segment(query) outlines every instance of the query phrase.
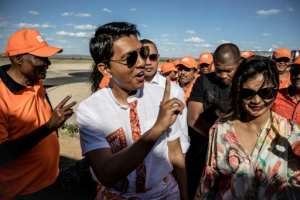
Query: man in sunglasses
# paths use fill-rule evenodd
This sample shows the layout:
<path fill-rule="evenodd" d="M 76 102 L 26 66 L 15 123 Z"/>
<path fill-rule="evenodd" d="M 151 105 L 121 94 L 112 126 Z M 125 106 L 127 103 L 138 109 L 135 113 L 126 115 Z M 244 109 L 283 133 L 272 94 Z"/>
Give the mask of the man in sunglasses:
<path fill-rule="evenodd" d="M 212 54 L 208 52 L 203 52 L 205 53 L 200 54 L 199 59 L 199 68 L 200 74 L 207 74 L 213 71 L 213 58 Z"/>
<path fill-rule="evenodd" d="M 278 48 L 273 52 L 273 56 L 272 56 L 276 63 L 276 66 L 279 73 L 280 84 L 280 88 L 286 88 L 291 84 L 290 79 L 289 67 L 291 60 L 292 55 L 290 50 L 286 48 Z"/>
<path fill-rule="evenodd" d="M 284 88 L 280 89 L 277 96 L 273 106 L 272 110 L 286 118 L 296 122 L 298 124 L 300 124 L 300 108 L 299 104 L 300 100 L 300 56 L 298 56 L 292 65 L 290 70 L 291 84 L 288 88 Z"/>
<path fill-rule="evenodd" d="M 202 172 L 205 162 L 208 139 L 207 139 L 209 130 L 216 120 L 230 110 L 230 95 L 231 83 L 233 76 L 241 61 L 240 52 L 239 48 L 235 44 L 229 43 L 225 43 L 217 47 L 213 55 L 213 60 L 215 67 L 215 71 L 210 73 L 201 75 L 195 82 L 188 104 L 188 116 L 189 134 L 191 141 L 190 148 L 187 153 L 187 164 L 189 180 L 189 189 L 192 194 L 194 194 Z"/>
<path fill-rule="evenodd" d="M 149 52 L 138 39 L 139 33 L 135 25 L 124 22 L 113 22 L 98 27 L 90 41 L 90 52 L 96 68 L 111 75 L 110 86 L 97 91 L 80 103 L 77 112 L 77 119 L 79 126 L 82 152 L 89 162 L 95 178 L 99 183 L 98 199 L 187 199 L 185 167 L 185 161 L 179 142 L 180 135 L 184 133 L 177 116 L 183 112 L 184 106 L 183 102 L 176 98 L 171 98 L 171 87 L 169 79 L 165 84 L 165 88 L 152 84 L 144 84 L 145 78 L 145 61 L 148 57 Z M 177 176 L 175 181 L 172 171 Z"/>
<path fill-rule="evenodd" d="M 156 44 L 152 41 L 148 39 L 142 39 L 140 41 L 145 49 L 147 49 L 148 53 L 147 57 L 145 59 L 145 82 L 151 84 L 165 88 L 166 78 L 159 73 L 158 71 L 159 59 L 159 55 L 158 50 Z M 187 153 L 186 152 L 189 147 L 189 140 L 187 132 L 187 124 L 186 120 L 187 116 L 187 109 L 184 109 L 183 113 L 178 117 L 180 122 L 181 122 L 182 128 L 186 134 L 182 134 L 180 138 L 180 142 L 182 150 L 183 153 Z M 175 82 L 172 82 L 172 80 L 170 77 L 171 83 L 171 96 L 175 97 L 184 102 L 184 92 L 182 88 Z M 175 66 L 173 70 L 177 70 Z"/>
<path fill-rule="evenodd" d="M 181 88 L 183 88 L 185 97 L 185 101 L 186 103 L 191 93 L 193 85 L 194 85 L 196 79 L 199 75 L 197 72 L 197 63 L 195 59 L 193 57 L 189 56 L 184 56 L 186 57 L 181 58 L 176 66 L 178 70 L 178 82 Z"/>

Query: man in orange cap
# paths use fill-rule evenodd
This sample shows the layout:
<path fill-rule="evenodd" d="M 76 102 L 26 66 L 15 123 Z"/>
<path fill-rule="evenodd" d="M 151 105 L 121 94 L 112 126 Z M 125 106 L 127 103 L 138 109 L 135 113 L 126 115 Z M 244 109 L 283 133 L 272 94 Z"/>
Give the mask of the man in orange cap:
<path fill-rule="evenodd" d="M 195 59 L 191 56 L 185 56 L 179 60 L 177 66 L 176 66 L 179 72 L 178 75 L 178 79 L 179 85 L 183 88 L 185 96 L 185 101 L 187 101 L 189 97 L 192 90 L 192 88 L 197 77 L 197 63 Z"/>
<path fill-rule="evenodd" d="M 291 59 L 291 52 L 289 49 L 285 48 L 277 48 L 273 53 L 273 59 L 275 60 L 277 68 L 279 73 L 280 85 L 279 87 L 282 88 L 286 88 L 291 84 L 290 79 L 289 67 Z"/>
<path fill-rule="evenodd" d="M 288 88 L 284 88 L 280 89 L 277 96 L 272 108 L 272 110 L 286 118 L 296 122 L 296 123 L 300 124 L 300 104 L 299 106 L 300 98 L 300 56 L 298 56 L 295 60 L 293 64 L 292 63 L 290 71 L 291 77 L 291 84 Z"/>
<path fill-rule="evenodd" d="M 206 74 L 211 72 L 212 71 L 213 63 L 213 57 L 211 53 L 207 52 L 200 54 L 199 59 L 199 64 L 200 74 Z"/>
<path fill-rule="evenodd" d="M 161 65 L 161 74 L 166 77 L 169 77 L 171 81 L 176 83 L 177 81 L 177 71 L 178 71 L 176 67 L 173 62 L 166 62 Z"/>
<path fill-rule="evenodd" d="M 255 55 L 256 54 L 252 51 L 242 51 L 241 53 L 241 57 L 245 59 L 247 59 Z"/>
<path fill-rule="evenodd" d="M 73 113 L 72 107 L 75 105 L 75 102 L 65 105 L 71 97 L 68 96 L 62 100 L 53 111 L 50 105 L 45 89 L 41 80 L 45 78 L 47 69 L 51 63 L 48 58 L 62 51 L 62 49 L 50 46 L 44 41 L 39 32 L 33 29 L 21 29 L 12 34 L 9 38 L 5 53 L 3 54 L 9 57 L 11 64 L 0 67 L 0 174 L 0 199 L 4 200 L 13 199 L 62 199 L 63 197 L 50 196 L 51 192 L 57 189 L 56 181 L 59 173 L 59 148 L 57 134 L 57 130 Z"/>

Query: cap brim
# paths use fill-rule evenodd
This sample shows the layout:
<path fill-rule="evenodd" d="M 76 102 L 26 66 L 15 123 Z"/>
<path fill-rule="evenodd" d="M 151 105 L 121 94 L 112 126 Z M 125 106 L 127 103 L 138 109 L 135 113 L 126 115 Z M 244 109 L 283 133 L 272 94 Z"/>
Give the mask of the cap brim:
<path fill-rule="evenodd" d="M 46 46 L 44 47 L 43 47 L 39 49 L 35 50 L 31 52 L 29 52 L 30 54 L 41 57 L 50 57 L 58 53 L 60 53 L 64 50 L 63 49 L 55 47 L 50 46 Z"/>

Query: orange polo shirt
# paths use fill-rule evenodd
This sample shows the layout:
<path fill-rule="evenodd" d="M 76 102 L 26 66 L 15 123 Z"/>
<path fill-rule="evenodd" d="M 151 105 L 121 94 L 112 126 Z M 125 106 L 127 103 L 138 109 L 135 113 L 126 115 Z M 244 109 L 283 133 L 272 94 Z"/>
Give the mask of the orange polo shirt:
<path fill-rule="evenodd" d="M 280 89 L 273 105 L 272 110 L 282 116 L 297 123 L 298 124 L 300 124 L 300 103 L 291 98 L 288 93 L 288 88 L 282 88 L 284 89 Z"/>
<path fill-rule="evenodd" d="M 25 87 L 17 83 L 10 78 L 6 72 L 6 70 L 10 66 L 2 66 L 0 69 L 0 143 L 16 139 L 30 133 L 47 122 L 50 118 L 52 112 L 49 103 L 46 98 L 45 90 L 41 82 L 31 87 Z M 0 199 L 3 200 L 12 199 L 14 196 L 28 194 L 36 192 L 54 183 L 59 173 L 59 149 L 58 140 L 56 132 L 53 132 L 43 139 L 35 146 L 33 148 L 16 159 L 8 162 L 0 167 Z"/>
<path fill-rule="evenodd" d="M 290 86 L 291 85 L 290 74 L 291 73 L 288 73 L 288 77 L 284 79 L 280 79 L 280 80 L 279 88 L 281 89 L 282 88 L 286 88 Z"/>
<path fill-rule="evenodd" d="M 200 75 L 198 74 L 194 76 L 196 77 L 195 78 L 183 88 L 184 92 L 185 103 L 186 101 L 187 103 L 187 99 L 188 100 L 190 95 L 192 91 L 193 86 L 197 79 Z"/>

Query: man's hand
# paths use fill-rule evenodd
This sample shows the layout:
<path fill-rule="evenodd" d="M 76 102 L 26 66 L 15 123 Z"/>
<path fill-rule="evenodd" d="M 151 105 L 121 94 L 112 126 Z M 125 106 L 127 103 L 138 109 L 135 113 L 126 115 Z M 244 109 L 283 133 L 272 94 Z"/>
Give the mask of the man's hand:
<path fill-rule="evenodd" d="M 184 108 L 184 103 L 178 99 L 176 98 L 174 98 L 170 99 L 171 87 L 170 79 L 168 77 L 166 81 L 165 88 L 163 98 L 161 102 L 160 107 L 159 113 L 155 124 L 156 127 L 163 132 L 169 128 L 175 121 L 179 113 L 183 113 L 182 112 Z"/>
<path fill-rule="evenodd" d="M 50 119 L 46 124 L 48 128 L 54 130 L 60 127 L 66 120 L 72 116 L 73 112 L 73 106 L 77 103 L 74 101 L 69 104 L 65 105 L 71 98 L 70 94 L 69 96 L 66 96 L 55 108 Z"/>

